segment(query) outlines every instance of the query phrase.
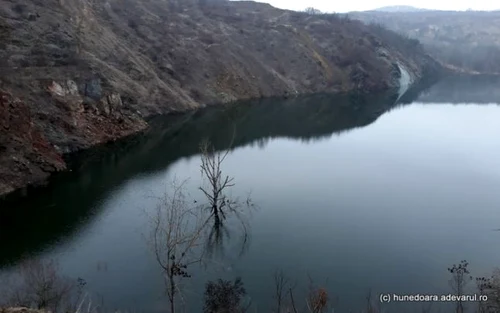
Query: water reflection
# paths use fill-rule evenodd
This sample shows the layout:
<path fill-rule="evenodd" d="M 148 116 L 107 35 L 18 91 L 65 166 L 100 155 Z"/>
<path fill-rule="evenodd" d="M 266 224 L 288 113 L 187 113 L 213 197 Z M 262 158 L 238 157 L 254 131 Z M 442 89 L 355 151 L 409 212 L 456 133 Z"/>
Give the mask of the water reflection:
<path fill-rule="evenodd" d="M 210 258 L 211 257 L 224 258 L 225 254 L 225 248 L 228 244 L 231 239 L 231 233 L 228 227 L 225 223 L 218 223 L 214 222 L 207 237 L 206 244 L 206 250 Z"/>
<path fill-rule="evenodd" d="M 474 103 L 478 104 L 497 103 L 500 98 L 500 76 L 496 75 L 460 75 L 456 76 L 451 76 L 441 80 L 417 97 L 416 101 L 426 103 Z"/>
<path fill-rule="evenodd" d="M 12 209 L 3 211 L 0 223 L 1 265 L 45 249 L 42 257 L 59 257 L 72 277 L 85 277 L 96 293 L 102 294 L 111 305 L 141 309 L 147 312 L 163 308 L 164 287 L 155 262 L 148 253 L 141 232 L 147 232 L 139 209 L 154 206 L 153 200 L 141 198 L 145 190 L 158 194 L 164 191 L 160 185 L 175 172 L 180 177 L 199 177 L 199 142 L 208 136 L 218 149 L 226 149 L 236 128 L 233 149 L 223 171 L 236 177 L 235 195 L 252 190 L 263 209 L 252 217 L 252 245 L 243 258 L 235 259 L 242 240 L 241 231 L 232 228 L 235 223 L 210 228 L 206 247 L 214 256 L 226 259 L 217 273 L 195 273 L 197 277 L 189 282 L 194 285 L 223 276 L 242 276 L 252 298 L 258 300 L 260 309 L 272 307 L 265 301 L 273 291 L 268 283 L 273 271 L 282 268 L 285 272 L 306 282 L 305 271 L 316 279 L 333 277 L 332 295 L 338 295 L 345 304 L 360 302 L 367 287 L 389 292 L 441 291 L 441 283 L 447 281 L 445 270 L 450 263 L 464 257 L 476 256 L 471 264 L 489 270 L 497 254 L 491 247 L 497 242 L 490 230 L 495 228 L 497 198 L 493 192 L 499 176 L 495 160 L 499 160 L 493 141 L 499 109 L 495 106 L 412 105 L 385 115 L 388 110 L 413 102 L 417 97 L 441 93 L 433 88 L 408 92 L 394 104 L 397 95 L 345 96 L 318 95 L 285 100 L 271 99 L 247 102 L 236 106 L 217 107 L 189 114 L 153 120 L 150 132 L 123 142 L 95 149 L 72 159 L 73 172 L 58 174 L 47 188 L 31 190 L 24 199 L 11 198 L 1 204 Z M 191 191 L 202 184 L 194 178 Z M 469 240 L 462 241 L 464 233 L 470 234 Z M 189 289 L 203 294 L 198 286 Z M 265 152 L 250 146 L 266 147 Z M 351 131 L 371 123 L 371 127 Z M 321 140 L 321 144 L 301 144 Z"/>
<path fill-rule="evenodd" d="M 20 259 L 36 254 L 56 244 L 60 244 L 83 230 L 97 217 L 102 214 L 102 201 L 129 179 L 166 168 L 176 160 L 198 154 L 199 141 L 208 136 L 218 150 L 227 147 L 235 128 L 234 148 L 247 145 L 257 145 L 263 148 L 271 138 L 282 137 L 311 142 L 370 124 L 385 112 L 395 106 L 396 93 L 372 95 L 350 95 L 336 96 L 321 94 L 289 99 L 260 99 L 239 104 L 207 109 L 183 115 L 157 118 L 151 121 L 152 127 L 147 134 L 128 139 L 124 141 L 93 149 L 70 159 L 72 171 L 54 175 L 48 187 L 28 189 L 28 196 L 14 195 L 0 201 L 0 267 L 15 263 Z M 401 98 L 398 103 L 410 103 L 423 88 L 419 86 Z M 220 241 L 223 233 L 222 229 L 215 231 L 213 238 Z"/>

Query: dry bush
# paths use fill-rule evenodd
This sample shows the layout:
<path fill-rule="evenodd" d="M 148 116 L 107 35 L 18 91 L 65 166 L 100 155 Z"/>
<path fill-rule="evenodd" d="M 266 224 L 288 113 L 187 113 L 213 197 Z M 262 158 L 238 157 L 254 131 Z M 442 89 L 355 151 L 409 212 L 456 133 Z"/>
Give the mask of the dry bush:
<path fill-rule="evenodd" d="M 96 308 L 92 303 L 90 296 L 84 292 L 85 282 L 82 278 L 74 280 L 61 274 L 59 264 L 54 260 L 43 261 L 36 259 L 26 261 L 20 265 L 17 271 L 5 278 L 3 289 L 1 292 L 1 306 L 12 307 L 24 307 L 47 310 L 54 313 L 71 311 L 74 312 L 80 312 L 84 311 L 83 306 L 85 303 L 85 311 L 90 312 L 94 311 Z"/>
<path fill-rule="evenodd" d="M 485 313 L 500 312 L 500 269 L 496 269 L 492 275 L 492 276 L 488 278 L 484 277 L 480 277 L 476 278 L 476 284 L 479 294 L 488 297 L 488 301 L 484 302 L 480 301 L 478 304 L 478 313 Z"/>
<path fill-rule="evenodd" d="M 306 301 L 307 307 L 310 313 L 321 313 L 327 311 L 329 306 L 329 296 L 327 291 L 325 287 L 320 286 L 316 286 L 311 278 L 309 276 L 310 283 L 309 288 L 309 292 Z"/>
<path fill-rule="evenodd" d="M 246 295 L 246 291 L 243 285 L 241 278 L 236 278 L 234 282 L 220 279 L 216 282 L 209 281 L 206 286 L 204 296 L 204 306 L 203 313 L 243 313 L 248 310 L 249 306 L 245 307 L 242 306 L 242 298 Z"/>

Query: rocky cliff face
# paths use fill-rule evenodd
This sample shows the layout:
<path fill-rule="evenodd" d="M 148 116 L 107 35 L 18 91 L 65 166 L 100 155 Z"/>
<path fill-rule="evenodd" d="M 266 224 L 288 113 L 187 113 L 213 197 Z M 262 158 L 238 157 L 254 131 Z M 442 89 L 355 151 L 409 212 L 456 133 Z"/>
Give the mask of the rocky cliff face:
<path fill-rule="evenodd" d="M 0 165 L 0 194 L 10 192 L 15 188 L 29 182 L 46 178 L 49 172 L 60 170 L 65 168 L 64 162 L 56 150 L 47 140 L 41 131 L 35 125 L 29 107 L 24 103 L 18 100 L 13 99 L 11 95 L 1 92 L 0 93 Z"/>
<path fill-rule="evenodd" d="M 5 0 L 0 5 L 0 89 L 9 94 L 7 103 L 16 103 L 23 107 L 20 117 L 18 130 L 2 129 L 0 152 L 0 171 L 3 182 L 0 194 L 44 177 L 47 172 L 64 168 L 60 155 L 131 134 L 146 128 L 145 116 L 192 109 L 215 103 L 270 96 L 286 96 L 323 91 L 335 92 L 358 90 L 368 92 L 399 87 L 403 67 L 414 82 L 438 66 L 415 43 L 389 32 L 335 15 L 313 15 L 276 9 L 266 4 L 242 1 L 232 2 L 220 0 Z M 11 171 L 11 156 L 26 159 L 30 155 L 36 155 L 49 163 L 50 168 L 31 161 L 30 170 Z M 30 131 L 43 140 L 46 151 L 35 147 Z M 19 138 L 22 149 L 15 149 L 14 138 Z M 5 105 L 9 111 L 16 109 Z"/>

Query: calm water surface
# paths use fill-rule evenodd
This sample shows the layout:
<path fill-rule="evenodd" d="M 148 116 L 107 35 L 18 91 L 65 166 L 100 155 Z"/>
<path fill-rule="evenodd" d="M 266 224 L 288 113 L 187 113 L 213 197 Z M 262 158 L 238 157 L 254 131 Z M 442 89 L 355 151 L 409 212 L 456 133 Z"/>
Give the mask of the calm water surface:
<path fill-rule="evenodd" d="M 489 275 L 500 262 L 500 207 L 500 110 L 496 79 L 451 78 L 424 90 L 412 92 L 399 99 L 392 95 L 340 96 L 319 95 L 289 100 L 263 100 L 172 118 L 157 118 L 150 133 L 112 146 L 95 149 L 73 160 L 73 172 L 57 175 L 47 187 L 29 191 L 27 196 L 2 202 L 0 226 L 0 265 L 5 273 L 11 271 L 24 259 L 31 257 L 58 259 L 65 274 L 86 279 L 90 291 L 101 297 L 107 307 L 131 309 L 149 312 L 166 312 L 161 273 L 148 249 L 149 215 L 154 211 L 157 196 L 162 195 L 173 178 L 188 179 L 187 188 L 193 198 L 202 199 L 197 189 L 201 182 L 198 143 L 208 136 L 219 149 L 226 148 L 235 128 L 235 140 L 224 166 L 224 172 L 235 178 L 236 185 L 230 192 L 243 198 L 250 190 L 253 200 L 259 207 L 249 218 L 251 236 L 246 250 L 241 255 L 239 230 L 229 225 L 223 255 L 219 254 L 205 269 L 194 268 L 185 290 L 191 301 L 191 311 L 199 311 L 203 287 L 208 279 L 242 277 L 254 307 L 261 312 L 268 312 L 273 302 L 273 271 L 281 269 L 298 283 L 297 294 L 305 291 L 309 276 L 329 289 L 341 311 L 363 308 L 367 292 L 439 294 L 449 292 L 447 267 L 467 258 L 473 275 Z"/>

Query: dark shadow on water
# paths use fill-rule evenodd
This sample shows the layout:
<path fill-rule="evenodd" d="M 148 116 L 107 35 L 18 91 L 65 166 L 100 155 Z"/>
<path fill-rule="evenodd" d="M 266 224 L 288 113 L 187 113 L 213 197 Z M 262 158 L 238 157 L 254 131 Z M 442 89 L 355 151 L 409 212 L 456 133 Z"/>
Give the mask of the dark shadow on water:
<path fill-rule="evenodd" d="M 113 191 L 131 178 L 165 169 L 178 159 L 198 154 L 200 141 L 207 136 L 218 150 L 228 146 L 234 133 L 233 149 L 273 138 L 283 137 L 310 142 L 372 123 L 385 112 L 396 106 L 397 94 L 386 93 L 374 95 L 335 95 L 319 94 L 288 99 L 263 99 L 205 109 L 178 116 L 159 117 L 150 121 L 152 127 L 147 133 L 124 141 L 95 148 L 72 157 L 69 161 L 72 171 L 54 175 L 46 187 L 30 188 L 25 195 L 12 195 L 0 201 L 0 267 L 4 267 L 51 247 L 72 237 L 99 215 L 104 207 L 100 202 L 107 198 Z M 429 85 L 423 84 L 410 91 L 397 102 L 410 103 Z M 224 229 L 215 230 L 214 239 L 219 241 L 224 235 Z"/>

